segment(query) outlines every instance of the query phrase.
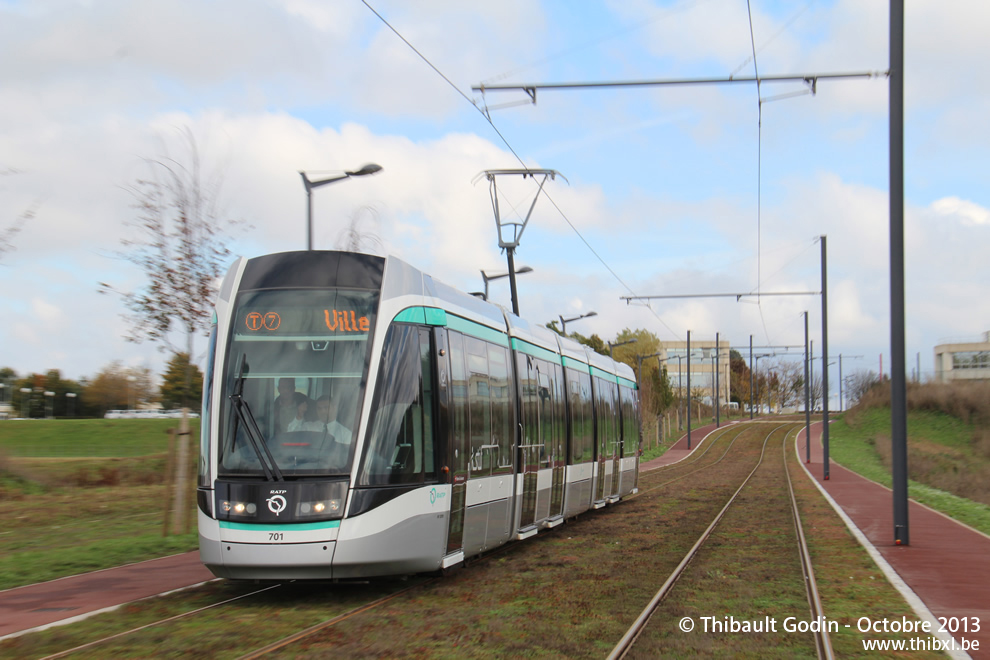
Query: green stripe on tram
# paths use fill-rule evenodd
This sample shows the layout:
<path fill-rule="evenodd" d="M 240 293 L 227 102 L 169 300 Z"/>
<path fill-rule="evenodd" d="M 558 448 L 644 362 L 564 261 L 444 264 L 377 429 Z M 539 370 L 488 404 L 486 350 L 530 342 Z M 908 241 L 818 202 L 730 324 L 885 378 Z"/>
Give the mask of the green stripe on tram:
<path fill-rule="evenodd" d="M 428 307 L 424 308 L 425 312 L 426 323 L 429 325 L 440 326 L 447 326 L 447 316 L 445 310 L 437 308 Z"/>
<path fill-rule="evenodd" d="M 551 351 L 517 338 L 511 338 L 511 346 L 513 350 L 531 355 L 535 357 L 549 361 L 556 364 L 560 364 L 561 356 Z"/>
<path fill-rule="evenodd" d="M 612 383 L 617 383 L 617 377 L 613 374 L 609 373 L 594 366 L 591 366 L 591 375 L 602 379 Z"/>
<path fill-rule="evenodd" d="M 425 307 L 411 307 L 403 310 L 397 314 L 393 320 L 393 322 L 398 322 L 422 324 L 426 324 Z"/>
<path fill-rule="evenodd" d="M 590 369 L 588 364 L 566 356 L 562 356 L 563 366 L 573 369 L 582 373 L 590 374 Z"/>
<path fill-rule="evenodd" d="M 415 323 L 416 324 L 438 326 L 447 326 L 447 318 L 445 310 L 437 308 L 417 306 L 404 309 L 395 316 L 393 322 Z"/>
<path fill-rule="evenodd" d="M 488 341 L 505 347 L 509 347 L 509 341 L 506 334 L 474 322 L 452 314 L 447 314 L 447 326 L 452 329 L 474 337 Z"/>
<path fill-rule="evenodd" d="M 617 375 L 617 380 L 619 385 L 623 385 L 634 389 L 638 389 L 638 386 L 636 382 Z"/>
<path fill-rule="evenodd" d="M 218 521 L 221 529 L 226 529 L 252 531 L 278 531 L 282 532 L 318 530 L 339 528 L 340 524 L 339 520 L 329 521 L 310 523 L 261 524 L 229 522 L 230 521 Z"/>
<path fill-rule="evenodd" d="M 494 343 L 509 348 L 509 339 L 505 333 L 464 318 L 447 313 L 444 309 L 418 306 L 405 309 L 394 317 L 393 322 L 399 322 L 438 326 L 445 326 L 468 335 Z"/>

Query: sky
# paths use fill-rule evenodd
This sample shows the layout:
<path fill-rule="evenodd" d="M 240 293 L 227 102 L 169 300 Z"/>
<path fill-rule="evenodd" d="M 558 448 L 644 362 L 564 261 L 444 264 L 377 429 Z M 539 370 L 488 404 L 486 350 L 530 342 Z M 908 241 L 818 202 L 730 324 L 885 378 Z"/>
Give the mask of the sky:
<path fill-rule="evenodd" d="M 99 281 L 128 292 L 147 286 L 143 272 L 119 256 L 136 234 L 133 185 L 148 174 L 147 160 L 184 154 L 184 134 L 194 135 L 205 173 L 223 181 L 217 198 L 223 217 L 240 222 L 227 244 L 234 255 L 249 256 L 306 248 L 306 198 L 299 171 L 315 179 L 377 162 L 383 171 L 313 190 L 314 248 L 336 249 L 350 223 L 379 240 L 369 250 L 393 255 L 468 293 L 483 289 L 481 273 L 506 273 L 484 170 L 534 168 L 559 171 L 537 199 L 514 261 L 534 271 L 518 276 L 520 315 L 539 324 L 596 311 L 598 315 L 568 324 L 568 330 L 613 340 L 623 328 L 650 330 L 663 341 L 714 339 L 715 332 L 746 354 L 751 334 L 755 346 L 804 345 L 804 310 L 817 355 L 822 342 L 819 296 L 688 298 L 627 302 L 625 296 L 820 291 L 820 236 L 827 235 L 829 361 L 843 353 L 843 374 L 890 368 L 888 145 L 888 3 L 874 0 L 600 0 L 504 0 L 495 4 L 457 0 L 213 0 L 0 1 L 0 233 L 32 211 L 0 261 L 0 364 L 23 374 L 59 369 L 66 378 L 92 377 L 113 361 L 161 373 L 169 356 L 153 344 L 129 342 L 121 297 L 99 294 Z M 986 181 L 990 139 L 990 4 L 977 0 L 905 2 L 905 257 L 908 377 L 919 361 L 923 378 L 933 374 L 933 348 L 941 342 L 978 340 L 990 327 L 990 189 Z M 818 82 L 813 95 L 803 82 L 537 91 L 535 105 L 522 91 L 472 91 L 481 85 L 755 76 L 880 72 L 877 78 Z M 522 222 L 537 191 L 533 178 L 507 176 L 497 179 L 502 220 Z M 511 308 L 507 278 L 490 282 L 490 299 Z M 199 340 L 193 358 L 202 363 L 205 341 Z M 838 364 L 829 376 L 836 397 Z"/>

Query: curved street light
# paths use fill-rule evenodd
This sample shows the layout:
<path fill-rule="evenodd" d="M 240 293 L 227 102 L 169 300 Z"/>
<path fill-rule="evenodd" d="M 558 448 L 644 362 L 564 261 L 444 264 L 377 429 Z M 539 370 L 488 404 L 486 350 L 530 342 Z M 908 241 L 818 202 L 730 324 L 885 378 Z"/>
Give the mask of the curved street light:
<path fill-rule="evenodd" d="M 494 275 L 488 275 L 484 270 L 480 270 L 484 283 L 484 300 L 488 300 L 489 293 L 488 282 L 494 280 L 510 277 L 508 272 Z M 533 271 L 532 267 L 523 266 L 514 272 L 517 274 L 525 274 Z"/>
<path fill-rule="evenodd" d="M 589 312 L 576 317 L 565 319 L 560 315 L 559 318 L 561 322 L 561 334 L 566 337 L 566 323 L 590 317 L 597 316 L 597 312 L 593 311 L 589 311 Z"/>
<path fill-rule="evenodd" d="M 635 339 L 631 339 L 619 342 L 612 343 L 614 342 L 608 342 L 609 356 L 613 359 L 613 349 L 616 347 L 634 343 L 638 340 Z"/>
<path fill-rule="evenodd" d="M 345 171 L 343 175 L 315 181 L 309 179 L 304 171 L 299 172 L 303 180 L 307 196 L 307 250 L 312 250 L 312 236 L 313 232 L 312 209 L 312 189 L 352 177 L 363 176 L 373 174 L 384 169 L 378 164 L 370 163 L 355 171 Z"/>

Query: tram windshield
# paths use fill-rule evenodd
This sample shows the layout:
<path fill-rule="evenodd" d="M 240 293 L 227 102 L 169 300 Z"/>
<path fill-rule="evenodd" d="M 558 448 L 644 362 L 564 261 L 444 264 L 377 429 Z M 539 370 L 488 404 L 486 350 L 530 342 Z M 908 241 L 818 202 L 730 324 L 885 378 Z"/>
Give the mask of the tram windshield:
<path fill-rule="evenodd" d="M 367 380 L 369 340 L 373 333 L 379 294 L 373 291 L 340 289 L 284 289 L 243 292 L 237 296 L 227 355 L 220 435 L 218 477 L 263 476 L 268 479 L 346 474 L 350 471 L 359 410 Z"/>

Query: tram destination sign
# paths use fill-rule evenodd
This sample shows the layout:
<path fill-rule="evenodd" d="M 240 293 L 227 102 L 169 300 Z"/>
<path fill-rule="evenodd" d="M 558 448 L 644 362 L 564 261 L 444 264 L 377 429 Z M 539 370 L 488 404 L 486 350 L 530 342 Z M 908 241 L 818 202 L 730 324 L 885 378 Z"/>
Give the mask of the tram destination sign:
<path fill-rule="evenodd" d="M 245 310 L 242 315 L 244 326 L 249 333 L 286 336 L 339 334 L 346 333 L 367 333 L 371 327 L 368 315 L 360 314 L 353 309 L 303 308 L 283 308 L 264 310 Z"/>

